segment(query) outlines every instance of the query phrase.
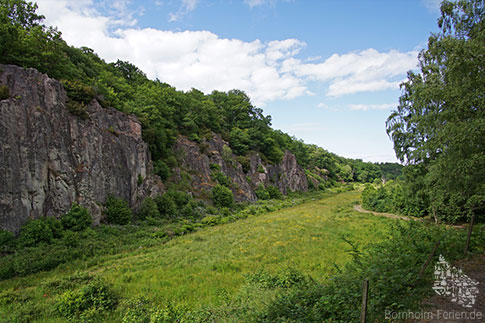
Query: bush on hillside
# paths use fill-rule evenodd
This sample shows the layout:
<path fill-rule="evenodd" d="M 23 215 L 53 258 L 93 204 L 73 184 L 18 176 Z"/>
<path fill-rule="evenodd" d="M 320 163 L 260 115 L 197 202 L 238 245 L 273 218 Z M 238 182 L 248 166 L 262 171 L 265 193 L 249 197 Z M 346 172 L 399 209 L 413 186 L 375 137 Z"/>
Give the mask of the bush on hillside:
<path fill-rule="evenodd" d="M 30 220 L 21 227 L 21 229 L 19 238 L 21 245 L 26 246 L 33 246 L 39 243 L 51 243 L 54 237 L 52 230 L 46 220 L 40 219 Z"/>
<path fill-rule="evenodd" d="M 283 198 L 283 194 L 281 192 L 277 187 L 271 185 L 266 188 L 266 189 L 271 199 L 281 199 Z"/>
<path fill-rule="evenodd" d="M 63 227 L 68 230 L 75 231 L 81 231 L 92 225 L 92 219 L 87 208 L 85 208 L 80 205 L 74 202 L 71 209 L 65 214 L 61 218 L 61 222 Z"/>
<path fill-rule="evenodd" d="M 4 230 L 0 230 L 0 248 L 1 248 L 8 245 L 12 242 L 14 238 L 14 234 L 12 232 Z"/>
<path fill-rule="evenodd" d="M 173 197 L 166 193 L 165 194 L 155 197 L 155 199 L 154 200 L 157 206 L 160 216 L 164 218 L 175 218 L 177 214 L 177 205 L 174 200 Z"/>
<path fill-rule="evenodd" d="M 160 218 L 160 213 L 157 204 L 152 198 L 148 197 L 143 200 L 143 201 L 138 211 L 137 216 L 139 219 L 143 220 L 150 217 L 153 218 Z"/>
<path fill-rule="evenodd" d="M 233 205 L 234 201 L 234 197 L 232 191 L 228 188 L 222 185 L 218 184 L 213 188 L 212 193 L 212 199 L 214 203 L 217 207 L 230 207 Z"/>
<path fill-rule="evenodd" d="M 57 311 L 60 315 L 69 319 L 73 319 L 83 315 L 83 318 L 91 318 L 106 310 L 110 310 L 116 307 L 118 303 L 118 295 L 113 290 L 103 279 L 96 278 L 76 291 L 69 290 L 60 296 L 55 305 Z"/>
<path fill-rule="evenodd" d="M 259 184 L 255 191 L 255 193 L 258 199 L 262 200 L 266 200 L 270 199 L 270 195 L 268 191 L 267 191 L 262 183 L 260 184 Z"/>
<path fill-rule="evenodd" d="M 117 198 L 113 196 L 109 196 L 106 201 L 105 206 L 104 212 L 106 219 L 108 223 L 113 224 L 125 225 L 130 223 L 132 219 L 132 212 L 128 205 L 126 201 L 121 198 Z"/>

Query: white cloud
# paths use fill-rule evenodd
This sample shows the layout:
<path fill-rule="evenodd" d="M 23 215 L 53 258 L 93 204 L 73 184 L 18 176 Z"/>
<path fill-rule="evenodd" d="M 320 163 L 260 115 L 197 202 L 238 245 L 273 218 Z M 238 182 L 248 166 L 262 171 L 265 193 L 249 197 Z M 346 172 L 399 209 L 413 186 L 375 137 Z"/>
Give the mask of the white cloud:
<path fill-rule="evenodd" d="M 397 104 L 391 103 L 389 104 L 353 104 L 349 105 L 350 109 L 353 110 L 359 110 L 363 111 L 374 110 L 385 110 L 392 109 L 397 107 Z"/>
<path fill-rule="evenodd" d="M 198 0 L 182 0 L 181 6 L 180 6 L 179 10 L 175 13 L 170 13 L 169 16 L 169 20 L 170 22 L 174 22 L 178 21 L 184 16 L 190 12 L 196 9 L 198 2 Z"/>
<path fill-rule="evenodd" d="M 322 102 L 317 105 L 318 108 L 328 109 L 328 105 Z"/>
<path fill-rule="evenodd" d="M 354 52 L 341 55 L 335 54 L 321 63 L 303 63 L 298 59 L 289 59 L 284 62 L 283 71 L 287 72 L 291 72 L 300 77 L 307 77 L 311 79 L 324 82 L 329 80 L 330 84 L 327 95 L 332 96 L 338 96 L 360 92 L 378 91 L 390 89 L 397 89 L 405 72 L 417 66 L 417 59 L 418 51 L 412 51 L 404 53 L 393 50 L 386 53 L 379 52 L 374 49 L 368 49 L 358 52 Z"/>
<path fill-rule="evenodd" d="M 257 40 L 248 42 L 237 39 L 226 39 L 208 31 L 188 31 L 180 32 L 164 31 L 151 28 L 136 28 L 135 13 L 128 10 L 128 0 L 108 0 L 119 8 L 102 15 L 92 0 L 38 0 L 39 12 L 46 16 L 46 24 L 56 26 L 63 32 L 63 38 L 70 44 L 78 47 L 85 46 L 92 48 L 103 58 L 110 62 L 119 59 L 132 62 L 146 73 L 151 78 L 157 78 L 182 90 L 188 90 L 194 87 L 208 93 L 215 89 L 225 91 L 238 88 L 247 92 L 254 104 L 261 106 L 270 101 L 282 99 L 290 99 L 305 95 L 314 95 L 308 87 L 311 80 L 328 84 L 327 96 L 338 96 L 359 92 L 375 91 L 396 88 L 407 71 L 417 65 L 417 52 L 413 51 L 405 53 L 391 51 L 382 53 L 372 49 L 343 54 L 335 54 L 323 61 L 318 58 L 296 58 L 307 44 L 297 39 L 289 39 L 264 42 Z M 183 0 L 181 10 L 194 10 L 197 5 L 197 0 Z M 123 17 L 128 17 L 129 24 L 123 22 Z"/>
<path fill-rule="evenodd" d="M 440 8 L 442 0 L 421 0 L 421 1 L 427 9 L 428 9 L 433 12 L 440 12 Z"/>

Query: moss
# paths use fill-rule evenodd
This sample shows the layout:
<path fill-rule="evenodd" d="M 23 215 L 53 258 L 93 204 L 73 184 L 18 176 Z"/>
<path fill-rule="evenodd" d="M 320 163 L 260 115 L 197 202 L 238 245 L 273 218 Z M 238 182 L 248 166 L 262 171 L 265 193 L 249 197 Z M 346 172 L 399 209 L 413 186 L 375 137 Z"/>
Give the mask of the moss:
<path fill-rule="evenodd" d="M 10 95 L 8 87 L 5 85 L 0 85 L 0 100 L 4 100 L 10 98 Z"/>
<path fill-rule="evenodd" d="M 115 131 L 113 126 L 110 126 L 107 130 L 108 132 L 116 136 L 117 138 L 119 135 L 120 134 L 116 131 Z"/>

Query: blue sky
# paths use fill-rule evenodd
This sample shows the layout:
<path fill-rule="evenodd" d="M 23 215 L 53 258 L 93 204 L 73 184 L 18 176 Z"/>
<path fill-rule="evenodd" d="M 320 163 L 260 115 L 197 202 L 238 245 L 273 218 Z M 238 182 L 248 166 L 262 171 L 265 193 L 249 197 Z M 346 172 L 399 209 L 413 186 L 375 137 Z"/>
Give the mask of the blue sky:
<path fill-rule="evenodd" d="M 433 0 L 164 0 L 145 0 L 141 1 L 119 0 L 38 0 L 39 12 L 46 16 L 46 24 L 59 27 L 69 45 L 91 47 L 106 61 L 127 60 L 138 66 L 151 78 L 158 78 L 184 91 L 194 87 L 208 93 L 215 89 L 224 91 L 236 88 L 246 91 L 256 106 L 260 107 L 273 118 L 273 127 L 343 156 L 371 161 L 395 161 L 392 145 L 385 132 L 385 121 L 391 110 L 396 107 L 400 93 L 398 84 L 406 78 L 406 71 L 417 68 L 417 53 L 425 47 L 431 32 L 437 32 L 436 20 L 439 16 L 439 0 Z"/>

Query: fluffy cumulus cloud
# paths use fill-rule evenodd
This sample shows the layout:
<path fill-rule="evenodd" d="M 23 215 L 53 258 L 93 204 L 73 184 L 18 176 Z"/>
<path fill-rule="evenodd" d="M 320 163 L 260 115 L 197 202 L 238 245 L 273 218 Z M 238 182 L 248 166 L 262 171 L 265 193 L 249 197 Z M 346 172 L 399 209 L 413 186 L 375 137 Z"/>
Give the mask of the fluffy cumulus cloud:
<path fill-rule="evenodd" d="M 328 93 L 329 96 L 338 96 L 360 92 L 367 92 L 394 89 L 398 88 L 405 72 L 416 67 L 418 52 L 414 51 L 403 53 L 393 50 L 381 53 L 372 48 L 358 52 L 347 53 L 342 55 L 334 54 L 323 62 L 309 63 L 304 63 L 298 59 L 289 59 L 284 62 L 283 71 L 292 73 L 299 77 L 307 77 L 313 80 L 325 82 L 330 82 Z"/>
<path fill-rule="evenodd" d="M 146 72 L 150 78 L 157 78 L 182 90 L 187 90 L 193 87 L 208 93 L 215 89 L 225 91 L 236 88 L 246 91 L 255 105 L 262 105 L 273 100 L 294 98 L 305 95 L 313 95 L 308 87 L 310 80 L 327 83 L 327 96 L 339 96 L 360 92 L 376 91 L 396 88 L 405 75 L 406 71 L 415 67 L 417 62 L 417 52 L 402 53 L 397 51 L 379 52 L 373 49 L 339 55 L 335 54 L 325 60 L 318 58 L 297 58 L 306 43 L 296 39 L 277 40 L 264 43 L 258 40 L 247 42 L 236 39 L 226 39 L 207 31 L 186 31 L 180 32 L 166 31 L 149 28 L 140 29 L 136 27 L 136 14 L 127 9 L 127 0 L 107 0 L 103 6 L 116 6 L 117 10 L 110 11 L 103 7 L 102 14 L 98 4 L 90 0 L 38 0 L 39 11 L 46 16 L 46 23 L 58 27 L 63 33 L 64 39 L 70 44 L 76 46 L 86 46 L 95 50 L 100 56 L 108 61 L 125 60 L 133 63 Z M 180 9 L 173 19 L 178 19 L 190 11 L 196 9 L 197 0 L 182 0 Z M 253 5 L 263 1 L 252 0 Z"/>

